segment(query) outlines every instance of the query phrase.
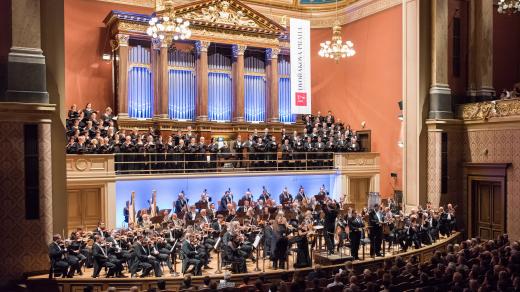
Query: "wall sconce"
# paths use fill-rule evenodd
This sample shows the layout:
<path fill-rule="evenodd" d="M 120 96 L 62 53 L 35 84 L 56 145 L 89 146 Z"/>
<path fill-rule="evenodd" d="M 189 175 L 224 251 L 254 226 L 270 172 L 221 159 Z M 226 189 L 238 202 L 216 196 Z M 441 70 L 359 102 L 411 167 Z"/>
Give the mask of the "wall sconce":
<path fill-rule="evenodd" d="M 361 124 L 362 129 L 364 129 L 366 125 L 366 121 L 362 121 Z"/>
<path fill-rule="evenodd" d="M 404 142 L 402 141 L 398 141 L 397 145 L 399 146 L 397 147 L 404 148 Z"/>
<path fill-rule="evenodd" d="M 111 54 L 105 53 L 102 55 L 102 60 L 108 62 L 109 62 L 113 59 L 112 58 Z"/>
<path fill-rule="evenodd" d="M 398 119 L 402 121 L 404 120 L 404 117 L 402 113 L 401 112 L 398 116 Z"/>

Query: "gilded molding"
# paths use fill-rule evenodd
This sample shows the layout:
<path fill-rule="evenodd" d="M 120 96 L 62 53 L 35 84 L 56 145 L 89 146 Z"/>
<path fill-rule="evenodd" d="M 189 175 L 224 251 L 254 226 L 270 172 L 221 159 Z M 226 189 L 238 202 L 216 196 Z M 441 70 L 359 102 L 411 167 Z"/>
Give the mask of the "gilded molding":
<path fill-rule="evenodd" d="M 516 116 L 520 115 L 520 99 L 515 99 L 513 100 L 503 100 L 480 102 L 461 105 L 459 109 L 459 117 L 464 120 L 483 120 L 491 118 L 499 117 L 503 117 Z"/>

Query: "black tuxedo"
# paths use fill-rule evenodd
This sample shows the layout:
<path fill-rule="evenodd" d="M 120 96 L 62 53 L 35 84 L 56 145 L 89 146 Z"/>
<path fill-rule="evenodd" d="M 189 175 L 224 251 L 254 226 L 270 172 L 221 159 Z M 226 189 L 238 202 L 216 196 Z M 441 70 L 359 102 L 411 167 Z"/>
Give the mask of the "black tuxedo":
<path fill-rule="evenodd" d="M 347 225 L 348 223 L 349 231 L 350 243 L 351 255 L 355 258 L 353 259 L 358 259 L 358 252 L 360 244 L 360 241 L 363 235 L 362 227 L 363 228 L 364 227 L 364 223 L 360 217 L 350 217 L 352 218 L 348 218 Z"/>
<path fill-rule="evenodd" d="M 380 256 L 381 254 L 381 247 L 383 234 L 382 227 L 383 217 L 381 213 L 377 212 L 372 208 L 369 212 L 369 232 L 371 243 L 371 247 L 370 252 L 371 256 L 375 255 Z"/>

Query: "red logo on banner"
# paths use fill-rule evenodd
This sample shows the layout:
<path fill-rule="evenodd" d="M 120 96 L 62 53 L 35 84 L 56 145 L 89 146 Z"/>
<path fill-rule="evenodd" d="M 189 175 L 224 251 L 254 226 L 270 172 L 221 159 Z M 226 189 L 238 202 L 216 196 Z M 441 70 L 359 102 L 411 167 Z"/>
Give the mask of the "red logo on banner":
<path fill-rule="evenodd" d="M 296 92 L 295 95 L 296 95 L 295 102 L 296 106 L 307 106 L 307 96 L 306 92 Z"/>

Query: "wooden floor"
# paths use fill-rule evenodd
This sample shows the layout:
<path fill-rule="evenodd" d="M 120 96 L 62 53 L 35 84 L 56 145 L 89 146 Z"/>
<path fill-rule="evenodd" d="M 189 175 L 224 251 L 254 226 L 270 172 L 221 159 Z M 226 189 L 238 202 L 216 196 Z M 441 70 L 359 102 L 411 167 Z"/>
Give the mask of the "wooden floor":
<path fill-rule="evenodd" d="M 365 256 L 363 260 L 363 248 L 360 248 L 359 253 L 360 261 L 353 261 L 354 264 L 366 262 L 367 263 L 393 257 L 400 254 L 412 254 L 421 250 L 435 246 L 440 246 L 453 239 L 455 235 L 453 235 L 449 238 L 442 238 L 433 245 L 431 246 L 423 246 L 420 250 L 409 249 L 407 253 L 400 252 L 398 247 L 394 246 L 386 250 L 384 257 L 371 258 L 369 254 L 369 247 L 367 246 L 365 250 Z M 260 257 L 260 259 L 255 263 L 248 259 L 247 262 L 247 269 L 248 273 L 255 273 L 264 272 L 268 273 L 273 272 L 280 272 L 281 270 L 276 270 L 272 269 L 270 260 Z M 202 276 L 210 275 L 211 276 L 219 276 L 220 273 L 217 273 L 217 254 L 212 251 L 212 259 L 209 265 L 210 269 L 203 269 Z M 181 278 L 184 276 L 180 273 L 181 265 L 180 260 L 177 260 L 176 269 L 179 273 L 177 276 L 170 274 L 166 265 L 164 265 L 162 278 Z M 69 280 L 80 279 L 84 280 L 88 279 L 92 279 L 92 269 L 84 268 L 83 275 L 76 274 L 73 279 L 62 279 L 65 280 Z M 342 256 L 350 256 L 350 251 L 347 247 L 329 257 L 336 259 Z M 292 268 L 296 258 L 296 253 L 291 253 L 288 257 L 289 265 L 285 268 L 288 270 L 295 270 Z M 29 280 L 34 279 L 48 279 L 48 274 L 29 277 Z M 151 274 L 147 279 L 152 278 L 161 279 L 153 276 L 153 270 Z M 319 254 L 327 257 L 327 252 L 323 251 Z M 98 279 L 106 277 L 102 271 Z M 226 270 L 222 268 L 221 273 L 224 273 Z M 126 275 L 129 276 L 128 271 L 125 270 Z"/>

